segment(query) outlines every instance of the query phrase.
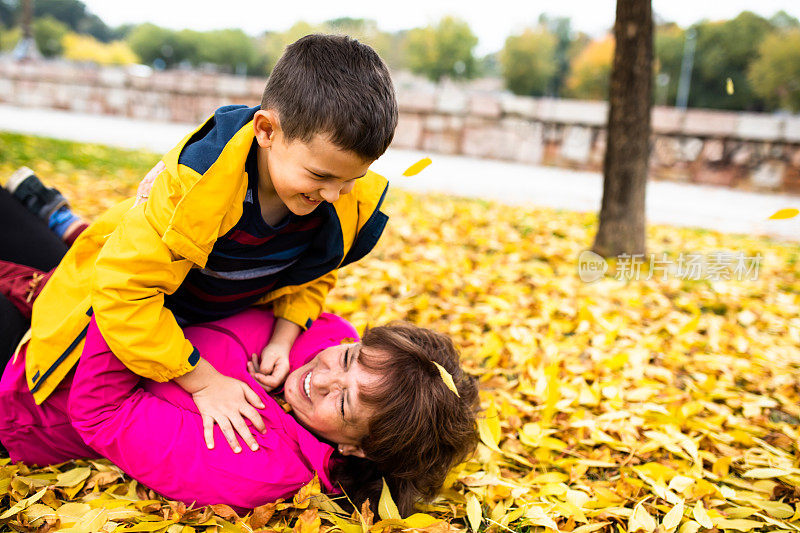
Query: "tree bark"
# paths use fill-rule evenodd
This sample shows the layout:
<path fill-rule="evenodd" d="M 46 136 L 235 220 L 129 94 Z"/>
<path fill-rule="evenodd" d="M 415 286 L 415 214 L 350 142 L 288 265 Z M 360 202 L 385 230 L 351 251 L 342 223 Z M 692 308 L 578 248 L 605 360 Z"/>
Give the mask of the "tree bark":
<path fill-rule="evenodd" d="M 652 6 L 650 0 L 617 0 L 614 34 L 616 43 L 610 82 L 607 144 L 603 167 L 604 177 L 603 195 L 598 230 L 592 250 L 605 258 L 624 254 L 645 254 L 645 191 L 647 179 L 651 127 L 650 123 L 652 84 L 653 38 Z"/>
<path fill-rule="evenodd" d="M 23 0 L 22 5 L 22 10 L 21 25 L 24 39 L 32 39 L 33 37 L 32 27 L 33 9 L 33 0 Z"/>

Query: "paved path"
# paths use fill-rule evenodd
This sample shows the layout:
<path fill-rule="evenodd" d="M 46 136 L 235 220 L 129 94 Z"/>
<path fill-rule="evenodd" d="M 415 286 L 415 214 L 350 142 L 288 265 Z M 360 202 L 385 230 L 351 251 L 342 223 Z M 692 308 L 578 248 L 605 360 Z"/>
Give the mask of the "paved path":
<path fill-rule="evenodd" d="M 447 156 L 402 150 L 390 150 L 373 165 L 374 169 L 390 178 L 396 186 L 415 191 L 437 191 L 462 196 L 497 200 L 511 204 L 536 205 L 590 212 L 599 212 L 602 190 L 602 176 L 597 173 L 511 163 L 457 156 Z M 714 229 L 727 232 L 768 236 L 784 240 L 800 241 L 800 217 L 787 220 L 766 220 L 773 212 L 786 207 L 800 208 L 800 197 L 738 191 L 721 188 L 666 182 L 652 181 L 648 184 L 646 209 L 648 222 Z M 19 108 L 0 105 L 0 130 L 11 131 L 132 148 L 141 148 L 163 153 L 172 147 L 195 125 L 157 122 L 48 110 Z M 403 178 L 400 173 L 411 164 L 424 156 L 430 156 L 434 162 L 422 174 L 412 178 Z"/>

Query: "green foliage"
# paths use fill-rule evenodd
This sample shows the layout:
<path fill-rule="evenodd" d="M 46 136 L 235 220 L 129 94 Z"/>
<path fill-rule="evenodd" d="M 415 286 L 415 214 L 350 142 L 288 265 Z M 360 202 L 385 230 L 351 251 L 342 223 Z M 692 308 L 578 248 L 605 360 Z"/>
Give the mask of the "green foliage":
<path fill-rule="evenodd" d="M 697 25 L 697 40 L 689 99 L 689 106 L 696 107 L 742 110 L 761 110 L 764 102 L 755 94 L 749 81 L 746 77 L 749 65 L 758 55 L 758 47 L 765 36 L 772 28 L 769 21 L 749 11 L 744 11 L 733 19 L 721 22 L 705 22 Z M 732 81 L 736 90 L 732 94 L 726 94 L 726 81 L 729 77 Z"/>
<path fill-rule="evenodd" d="M 21 29 L 18 26 L 10 29 L 0 28 L 0 51 L 7 51 L 12 50 L 20 39 L 22 35 Z"/>
<path fill-rule="evenodd" d="M 81 23 L 87 15 L 86 6 L 78 0 L 37 0 L 33 2 L 34 8 L 33 17 L 41 17 L 50 16 L 60 21 L 68 26 L 72 31 L 78 31 Z"/>
<path fill-rule="evenodd" d="M 566 17 L 551 17 L 544 14 L 539 17 L 539 24 L 546 27 L 556 38 L 556 43 L 554 51 L 555 71 L 551 79 L 548 89 L 548 93 L 556 97 L 560 96 L 564 88 L 569 71 L 570 62 L 572 57 L 572 47 L 573 41 L 571 24 L 571 20 Z"/>
<path fill-rule="evenodd" d="M 109 42 L 113 37 L 113 31 L 98 17 L 87 10 L 85 5 L 80 0 L 34 0 L 34 18 L 51 17 L 61 22 L 74 32 L 88 34 L 103 42 Z"/>
<path fill-rule="evenodd" d="M 51 57 L 59 55 L 63 52 L 63 38 L 69 32 L 69 28 L 63 23 L 48 15 L 33 21 L 33 32 L 37 47 L 42 54 L 46 57 Z"/>
<path fill-rule="evenodd" d="M 313 33 L 324 31 L 322 26 L 312 25 L 304 21 L 298 21 L 287 30 L 283 32 L 273 32 L 265 33 L 261 39 L 260 48 L 265 59 L 265 72 L 270 73 L 280 57 L 283 53 L 286 46 L 306 35 Z"/>
<path fill-rule="evenodd" d="M 778 107 L 795 112 L 800 112 L 800 27 L 795 27 L 784 31 L 772 33 L 766 37 L 759 47 L 759 57 L 749 66 L 748 79 L 755 93 L 771 106 Z"/>
<path fill-rule="evenodd" d="M 147 64 L 163 61 L 164 66 L 171 67 L 184 62 L 196 66 L 207 64 L 219 65 L 232 72 L 245 73 L 249 72 L 256 75 L 264 75 L 265 57 L 258 49 L 255 41 L 241 30 L 230 29 L 202 32 L 191 30 L 183 30 L 177 31 L 159 27 L 152 24 L 143 24 L 132 29 L 126 39 L 132 50 Z"/>
<path fill-rule="evenodd" d="M 218 65 L 228 65 L 235 71 L 239 73 L 251 72 L 258 75 L 264 75 L 263 68 L 263 60 L 259 57 L 252 38 L 239 29 L 227 29 L 200 33 L 194 32 L 192 37 L 194 52 L 193 56 L 187 58 L 195 65 L 210 63 Z"/>
<path fill-rule="evenodd" d="M 781 10 L 774 14 L 769 20 L 769 21 L 773 28 L 780 30 L 784 30 L 800 28 L 800 22 L 797 18 L 790 15 L 783 10 Z"/>
<path fill-rule="evenodd" d="M 133 51 L 139 56 L 143 63 L 147 64 L 151 64 L 160 59 L 164 61 L 167 66 L 171 66 L 181 60 L 179 59 L 175 60 L 176 56 L 175 52 L 177 43 L 176 32 L 148 23 L 137 26 L 131 31 L 126 40 Z"/>
<path fill-rule="evenodd" d="M 414 72 L 425 76 L 434 81 L 438 81 L 445 77 L 456 79 L 469 79 L 476 75 L 476 62 L 473 51 L 479 41 L 465 21 L 452 17 L 444 17 L 437 25 L 414 29 L 409 32 L 407 37 L 406 50 L 409 68 Z"/>
<path fill-rule="evenodd" d="M 543 26 L 525 29 L 522 34 L 508 37 L 500 55 L 503 77 L 508 88 L 516 94 L 521 95 L 540 96 L 546 93 L 559 69 L 556 59 L 556 49 L 559 39 Z"/>
<path fill-rule="evenodd" d="M 404 58 L 402 52 L 402 33 L 389 33 L 380 30 L 375 20 L 369 19 L 345 17 L 341 17 L 323 22 L 323 28 L 326 33 L 346 34 L 372 47 L 391 68 L 404 68 Z"/>
<path fill-rule="evenodd" d="M 17 2 L 14 0 L 0 0 L 0 29 L 9 29 L 15 24 L 16 18 L 16 10 Z"/>

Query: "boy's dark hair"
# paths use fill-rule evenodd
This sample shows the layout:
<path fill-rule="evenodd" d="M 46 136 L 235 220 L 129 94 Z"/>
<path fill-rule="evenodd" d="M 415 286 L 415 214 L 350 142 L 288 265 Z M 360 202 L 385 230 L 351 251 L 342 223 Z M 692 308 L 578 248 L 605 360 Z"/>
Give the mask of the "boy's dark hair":
<path fill-rule="evenodd" d="M 315 134 L 327 134 L 331 142 L 341 149 L 354 152 L 366 160 L 375 160 L 385 152 L 393 137 L 398 118 L 398 110 L 394 90 L 388 69 L 376 52 L 368 46 L 346 36 L 314 34 L 302 38 L 287 47 L 270 75 L 262 97 L 261 110 L 273 109 L 278 112 L 281 127 L 287 141 L 298 139 L 308 143 Z"/>
<path fill-rule="evenodd" d="M 367 435 L 360 444 L 366 455 L 365 460 L 354 456 L 340 457 L 334 462 L 333 479 L 340 484 L 358 508 L 368 498 L 373 508 L 377 508 L 382 486 L 382 479 L 386 480 L 401 514 L 407 516 L 413 513 L 415 501 L 433 499 L 441 487 L 449 470 L 473 452 L 478 440 L 476 417 L 478 406 L 478 392 L 475 380 L 462 369 L 458 352 L 449 337 L 405 322 L 395 322 L 385 326 L 368 329 L 364 334 L 358 360 L 365 369 L 383 376 L 382 384 L 371 390 L 360 389 L 359 399 L 374 410 L 368 425 Z M 452 376 L 458 395 L 447 387 L 436 364 L 441 365 Z"/>

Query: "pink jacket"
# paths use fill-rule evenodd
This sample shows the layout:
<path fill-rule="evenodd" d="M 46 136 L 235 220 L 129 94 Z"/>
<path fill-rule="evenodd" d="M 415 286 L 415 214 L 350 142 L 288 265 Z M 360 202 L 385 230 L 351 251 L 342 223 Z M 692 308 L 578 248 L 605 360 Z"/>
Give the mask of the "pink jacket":
<path fill-rule="evenodd" d="M 304 428 L 253 380 L 245 368 L 250 354 L 260 352 L 271 334 L 274 319 L 271 312 L 251 309 L 232 317 L 186 329 L 186 336 L 205 358 L 221 372 L 246 382 L 258 393 L 266 407 L 260 411 L 268 429 L 263 435 L 250 426 L 260 447 L 255 453 L 243 445 L 241 454 L 232 453 L 219 428 L 215 428 L 215 448 L 208 451 L 203 440 L 201 419 L 189 394 L 172 382 L 159 383 L 143 379 L 129 371 L 110 351 L 93 320 L 90 324 L 83 353 L 69 388 L 59 391 L 40 406 L 35 406 L 29 391 L 30 403 L 22 407 L 12 379 L 21 361 L 10 363 L 0 384 L 0 409 L 6 413 L 27 412 L 34 408 L 51 409 L 50 414 L 35 423 L 41 427 L 20 428 L 13 422 L 0 425 L 0 440 L 6 445 L 14 460 L 30 460 L 43 453 L 36 444 L 75 439 L 75 432 L 65 431 L 55 412 L 67 413 L 82 443 L 62 442 L 50 449 L 74 450 L 86 445 L 100 455 L 108 458 L 134 478 L 167 497 L 198 505 L 225 503 L 239 509 L 253 508 L 264 503 L 291 496 L 317 473 L 325 491 L 334 491 L 335 487 L 329 478 L 332 445 L 320 440 Z M 301 366 L 324 348 L 341 343 L 344 338 L 358 338 L 357 332 L 349 323 L 333 315 L 323 314 L 296 342 L 290 354 L 291 370 Z M 52 452 L 51 462 L 67 460 L 62 453 Z M 53 409 L 68 397 L 68 408 Z M 59 428 L 56 435 L 51 428 Z"/>

